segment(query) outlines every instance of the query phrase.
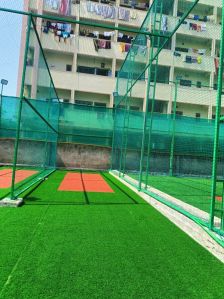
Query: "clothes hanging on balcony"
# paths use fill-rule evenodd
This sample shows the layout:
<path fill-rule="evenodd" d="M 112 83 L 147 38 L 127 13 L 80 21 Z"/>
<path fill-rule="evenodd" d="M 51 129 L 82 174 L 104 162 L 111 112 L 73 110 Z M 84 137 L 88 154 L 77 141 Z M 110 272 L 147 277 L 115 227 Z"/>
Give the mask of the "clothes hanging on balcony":
<path fill-rule="evenodd" d="M 123 7 L 119 7 L 118 12 L 118 19 L 120 20 L 129 21 L 130 19 L 130 10 L 124 9 Z"/>
<path fill-rule="evenodd" d="M 127 52 L 130 50 L 131 46 L 130 44 L 122 43 L 120 43 L 119 46 L 119 48 L 122 53 Z"/>
<path fill-rule="evenodd" d="M 199 32 L 203 32 L 207 31 L 207 27 L 205 23 L 199 24 L 193 23 L 189 23 L 189 29 L 192 30 Z"/>
<path fill-rule="evenodd" d="M 111 49 L 111 42 L 106 40 L 95 39 L 93 40 L 94 46 L 96 51 L 98 52 L 99 49 Z"/>
<path fill-rule="evenodd" d="M 162 26 L 161 25 L 163 33 L 167 31 L 168 29 L 168 17 L 164 15 L 163 14 L 162 19 L 161 23 L 163 24 L 161 24 Z"/>
<path fill-rule="evenodd" d="M 44 4 L 46 8 L 47 7 L 50 8 L 54 10 L 58 10 L 59 8 L 60 0 L 44 0 Z"/>
<path fill-rule="evenodd" d="M 134 37 L 126 35 L 122 33 L 118 33 L 118 37 L 117 41 L 120 42 L 128 43 L 131 44 Z"/>
<path fill-rule="evenodd" d="M 218 58 L 214 58 L 215 68 L 216 72 L 216 76 L 218 74 L 219 66 L 219 59 Z"/>
<path fill-rule="evenodd" d="M 206 49 L 201 49 L 187 48 L 177 47 L 176 46 L 175 51 L 179 52 L 190 53 L 195 53 L 201 55 L 205 55 L 206 53 Z"/>
<path fill-rule="evenodd" d="M 86 7 L 88 12 L 97 14 L 97 15 L 101 16 L 106 19 L 115 19 L 116 15 L 116 8 L 114 6 L 99 4 L 101 3 L 94 3 L 90 1 L 87 1 L 86 3 Z"/>
<path fill-rule="evenodd" d="M 59 13 L 60 14 L 64 16 L 70 16 L 71 14 L 71 0 L 60 0 Z"/>
<path fill-rule="evenodd" d="M 201 64 L 202 62 L 202 57 L 200 56 L 196 56 L 198 57 L 194 56 L 187 55 L 185 56 L 183 61 L 187 63 L 196 63 Z"/>

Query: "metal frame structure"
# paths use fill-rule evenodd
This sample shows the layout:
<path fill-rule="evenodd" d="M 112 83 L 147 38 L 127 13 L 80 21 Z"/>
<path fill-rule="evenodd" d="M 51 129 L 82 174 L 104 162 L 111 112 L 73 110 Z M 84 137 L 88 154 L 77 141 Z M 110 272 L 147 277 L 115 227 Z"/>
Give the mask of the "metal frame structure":
<path fill-rule="evenodd" d="M 56 134 L 58 139 L 58 127 L 57 130 L 49 123 L 49 119 L 46 119 L 32 104 L 29 99 L 24 97 L 24 93 L 26 73 L 26 66 L 28 54 L 29 45 L 30 41 L 31 28 L 33 28 L 37 41 L 39 47 L 46 66 L 47 70 L 51 83 L 53 89 L 56 96 L 57 101 L 59 104 L 59 100 L 49 68 L 46 59 L 36 27 L 33 14 L 19 11 L 12 10 L 8 9 L 0 8 L 0 11 L 22 15 L 28 17 L 25 44 L 24 58 L 23 59 L 22 75 L 19 100 L 19 103 L 17 115 L 17 120 L 16 135 L 15 139 L 13 159 L 12 168 L 12 178 L 10 192 L 10 199 L 13 200 L 17 199 L 20 194 L 21 194 L 34 185 L 43 180 L 52 173 L 56 169 L 48 169 L 47 171 L 44 164 L 44 171 L 38 174 L 38 176 L 29 180 L 29 182 L 22 187 L 17 190 L 15 186 L 16 171 L 17 167 L 18 153 L 19 143 L 20 139 L 22 111 L 24 104 L 28 105 L 32 110 L 47 126 L 46 139 L 45 146 L 45 165 L 47 156 L 47 140 L 49 129 Z M 48 117 L 49 115 L 49 103 L 48 105 Z M 59 119 L 59 113 L 58 116 Z"/>
<path fill-rule="evenodd" d="M 222 94 L 223 85 L 224 57 L 224 0 L 222 0 L 222 27 L 221 32 L 220 55 L 219 67 L 218 78 L 218 86 L 217 90 L 216 109 L 215 127 L 214 148 L 213 155 L 212 178 L 212 183 L 211 200 L 210 215 L 210 219 L 209 228 L 212 230 L 217 230 L 214 223 L 216 213 L 220 214 L 221 218 L 221 224 L 219 229 L 224 236 L 224 179 L 218 179 L 217 176 L 218 159 L 219 153 L 219 149 L 220 127 L 220 122 L 224 119 L 221 116 Z M 217 182 L 222 182 L 223 184 L 222 198 L 221 209 L 216 209 L 216 200 Z"/>
<path fill-rule="evenodd" d="M 158 63 L 158 57 L 165 45 L 175 33 L 183 21 L 196 5 L 200 1 L 196 1 L 190 10 L 185 13 L 184 17 L 169 36 L 165 36 L 165 42 L 159 47 L 155 43 L 155 36 L 161 37 L 155 30 L 151 30 L 152 34 L 150 37 L 150 49 L 149 60 L 144 70 L 135 81 L 134 79 L 130 87 L 127 81 L 126 93 L 121 95 L 117 87 L 116 91 L 117 97 L 115 112 L 119 107 L 120 103 L 126 103 L 125 100 L 127 96 L 131 93 L 133 88 L 144 72 L 148 72 L 148 77 L 146 95 L 146 108 L 144 114 L 144 118 L 142 132 L 143 135 L 141 149 L 140 164 L 139 179 L 134 183 L 125 176 L 125 167 L 119 167 L 118 172 L 121 177 L 130 184 L 139 190 L 141 190 L 158 200 L 188 217 L 203 227 L 224 247 L 224 240 L 217 237 L 216 233 L 220 236 L 224 236 L 224 179 L 217 176 L 217 171 L 219 154 L 220 122 L 224 120 L 221 116 L 221 108 L 224 64 L 224 0 L 223 0 L 222 11 L 222 33 L 220 53 L 220 59 L 218 81 L 218 88 L 216 106 L 216 116 L 214 137 L 214 145 L 212 169 L 212 185 L 211 196 L 210 221 L 206 221 L 199 218 L 188 212 L 182 208 L 177 206 L 166 200 L 161 196 L 152 192 L 148 188 L 148 173 L 150 168 L 150 164 L 152 131 L 153 122 L 152 115 L 154 111 L 156 82 L 157 76 L 156 71 Z M 174 91 L 173 95 L 172 108 L 171 139 L 169 153 L 169 175 L 173 177 L 174 171 L 174 167 L 176 124 L 176 114 L 178 91 L 179 81 L 178 79 L 174 82 L 172 82 Z M 218 182 L 223 184 L 221 208 L 217 208 L 217 203 L 216 199 Z M 121 150 L 120 165 L 123 163 L 122 159 L 126 159 L 122 153 L 127 153 L 127 148 L 124 148 L 126 143 L 122 142 L 122 146 L 119 145 L 119 150 Z M 220 216 L 221 223 L 219 227 L 215 223 L 215 216 Z M 154 14 L 154 22 L 158 21 L 157 14 L 160 9 L 155 9 Z M 143 187 L 142 185 L 144 170 L 146 174 L 145 183 Z M 121 69 L 125 66 L 126 60 L 131 57 L 127 55 Z M 151 119 L 149 113 L 149 103 L 151 100 Z M 113 143 L 113 155 L 117 154 L 116 153 L 115 145 Z M 155 74 L 152 73 L 152 66 L 155 65 Z M 159 4 L 159 0 L 154 1 L 155 6 Z M 130 103 L 124 108 L 129 110 Z M 124 114 L 129 116 L 129 111 L 124 112 Z M 124 139 L 124 130 L 121 134 Z M 119 75 L 118 74 L 117 82 L 120 80 Z M 155 29 L 155 23 L 152 24 Z M 153 49 L 156 47 L 156 51 Z"/>

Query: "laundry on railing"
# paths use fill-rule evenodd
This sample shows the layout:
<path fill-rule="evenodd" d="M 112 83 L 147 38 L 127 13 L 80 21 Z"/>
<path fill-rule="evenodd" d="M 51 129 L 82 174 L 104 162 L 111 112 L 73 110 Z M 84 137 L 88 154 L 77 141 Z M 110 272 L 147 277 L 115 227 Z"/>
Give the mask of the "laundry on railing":
<path fill-rule="evenodd" d="M 206 53 L 206 49 L 201 49 L 187 48 L 177 47 L 176 46 L 175 51 L 179 52 L 192 53 L 198 54 L 201 55 L 205 55 Z"/>
<path fill-rule="evenodd" d="M 59 14 L 63 15 L 64 16 L 70 16 L 71 14 L 71 5 L 72 3 L 71 2 L 73 1 L 69 0 L 61 0 L 60 3 L 59 10 Z"/>
<path fill-rule="evenodd" d="M 100 49 L 111 49 L 111 42 L 106 40 L 96 39 L 93 40 L 93 41 L 96 52 L 97 51 Z"/>
<path fill-rule="evenodd" d="M 199 24 L 190 22 L 186 20 L 183 22 L 183 26 L 184 26 L 189 30 L 193 30 L 199 32 L 203 32 L 207 31 L 207 25 L 204 23 Z"/>
<path fill-rule="evenodd" d="M 213 15 L 201 16 L 193 14 L 190 14 L 186 17 L 189 19 L 196 20 L 194 21 L 210 22 L 215 22 L 215 16 Z M 177 15 L 179 17 L 181 17 L 185 14 L 182 12 L 178 12 Z"/>
<path fill-rule="evenodd" d="M 100 16 L 101 16 L 106 19 L 115 19 L 116 17 L 116 8 L 114 6 L 106 5 L 98 3 L 94 3 L 90 1 L 87 1 L 86 3 L 87 11 L 91 13 L 94 13 Z"/>
<path fill-rule="evenodd" d="M 133 39 L 135 38 L 132 36 L 127 35 L 122 33 L 118 33 L 118 37 L 117 41 L 120 42 L 127 43 L 131 44 Z"/>
<path fill-rule="evenodd" d="M 131 46 L 130 44 L 122 43 L 120 43 L 119 46 L 120 52 L 124 52 L 122 53 L 127 52 L 130 50 Z"/>
<path fill-rule="evenodd" d="M 183 61 L 187 63 L 196 63 L 201 64 L 202 62 L 202 57 L 200 56 L 196 56 L 198 57 L 194 56 L 187 55 L 185 56 Z"/>
<path fill-rule="evenodd" d="M 167 31 L 168 29 L 168 18 L 165 14 L 164 16 L 163 14 L 161 23 L 162 27 L 161 25 L 163 33 Z"/>
<path fill-rule="evenodd" d="M 219 66 L 219 59 L 218 58 L 214 58 L 215 68 L 216 72 L 216 76 L 218 74 Z"/>
<path fill-rule="evenodd" d="M 50 32 L 55 33 L 53 34 L 59 38 L 59 43 L 61 40 L 61 38 L 63 38 L 65 42 L 66 40 L 67 39 L 71 37 L 72 38 L 75 36 L 73 31 L 72 28 L 71 24 L 65 23 L 59 23 L 47 21 L 42 27 L 42 31 L 47 34 Z"/>
<path fill-rule="evenodd" d="M 60 5 L 61 0 L 44 0 L 44 6 L 51 9 L 56 10 L 58 10 Z"/>
<path fill-rule="evenodd" d="M 98 31 L 89 32 L 89 30 L 87 30 L 83 29 L 85 30 L 80 30 L 80 36 L 84 36 L 94 38 L 109 40 L 111 40 L 111 37 L 114 36 L 115 32 L 114 31 L 108 32 L 108 31 L 101 33 Z"/>
<path fill-rule="evenodd" d="M 118 19 L 120 20 L 129 21 L 130 19 L 130 10 L 124 9 L 123 7 L 119 7 L 118 10 Z"/>

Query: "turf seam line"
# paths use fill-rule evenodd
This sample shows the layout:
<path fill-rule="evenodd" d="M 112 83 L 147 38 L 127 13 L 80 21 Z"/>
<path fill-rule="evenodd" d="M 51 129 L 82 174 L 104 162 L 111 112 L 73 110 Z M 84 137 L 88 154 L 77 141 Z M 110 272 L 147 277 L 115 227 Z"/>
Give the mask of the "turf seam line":
<path fill-rule="evenodd" d="M 86 192 L 84 181 L 83 176 L 82 170 L 80 170 L 81 178 L 82 185 L 83 187 L 83 191 L 86 203 L 87 204 L 89 205 L 90 204 L 87 193 Z"/>
<path fill-rule="evenodd" d="M 7 278 L 7 279 L 2 288 L 0 292 L 0 298 L 8 285 L 9 285 L 14 273 L 16 271 L 19 264 L 22 259 L 23 254 L 25 253 L 32 243 L 36 233 L 39 227 L 39 223 L 43 221 L 46 215 L 49 208 L 49 203 L 46 209 L 41 216 L 37 222 L 36 226 L 35 227 L 31 236 L 30 242 L 27 243 L 27 244 L 21 252 L 16 262 Z"/>

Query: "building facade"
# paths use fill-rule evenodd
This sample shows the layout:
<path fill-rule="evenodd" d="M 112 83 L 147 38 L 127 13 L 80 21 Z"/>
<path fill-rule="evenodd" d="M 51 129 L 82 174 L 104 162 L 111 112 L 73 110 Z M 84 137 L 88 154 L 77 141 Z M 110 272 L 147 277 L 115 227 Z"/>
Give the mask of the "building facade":
<path fill-rule="evenodd" d="M 77 24 L 69 24 L 69 17 L 84 21 L 91 21 L 102 24 L 138 29 L 141 25 L 151 4 L 150 0 L 129 1 L 125 0 L 71 1 L 71 7 L 60 7 L 60 0 L 24 0 L 24 9 L 38 13 L 56 16 L 63 14 L 64 16 L 68 15 L 68 23 L 61 24 L 55 31 L 55 22 L 37 19 L 37 27 L 47 60 L 59 97 L 65 102 L 97 106 L 113 107 L 113 93 L 115 89 L 117 72 L 120 68 L 125 58 L 131 42 L 135 35 L 134 33 L 107 29 Z M 162 113 L 172 113 L 174 86 L 174 81 L 178 80 L 177 109 L 177 114 L 194 117 L 214 119 L 217 82 L 217 74 L 221 32 L 221 20 L 222 0 L 200 0 L 199 3 L 160 54 L 158 64 L 158 81 L 156 91 L 156 100 L 155 111 Z M 41 92 L 35 85 L 35 76 L 33 72 L 38 60 L 38 53 L 30 47 L 30 64 L 29 68 L 30 78 L 26 83 L 26 92 L 29 97 L 34 98 Z M 167 16 L 169 31 L 169 25 L 184 13 L 183 8 L 187 0 L 180 0 L 170 1 L 171 6 L 167 0 L 167 7 L 164 12 Z M 132 101 L 131 109 L 141 111 L 145 109 L 145 92 L 146 80 L 141 80 L 142 87 Z M 22 31 L 21 60 L 24 52 L 25 30 Z M 19 79 L 21 74 L 22 64 L 19 69 Z M 114 8 L 120 13 L 114 15 Z M 101 9 L 104 13 L 97 13 Z M 18 80 L 18 91 L 20 85 Z M 64 4 L 70 1 L 65 0 Z M 26 25 L 24 20 L 24 29 Z"/>

